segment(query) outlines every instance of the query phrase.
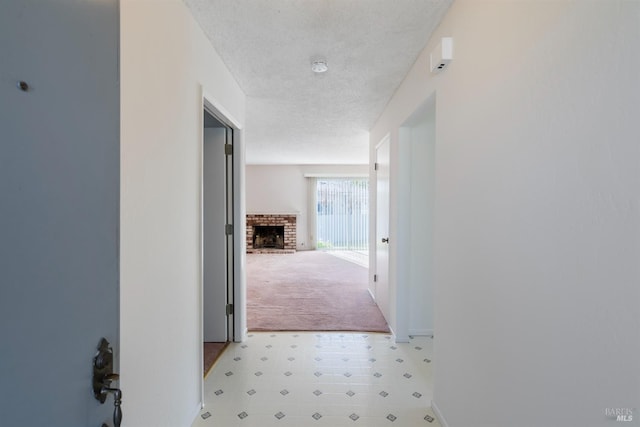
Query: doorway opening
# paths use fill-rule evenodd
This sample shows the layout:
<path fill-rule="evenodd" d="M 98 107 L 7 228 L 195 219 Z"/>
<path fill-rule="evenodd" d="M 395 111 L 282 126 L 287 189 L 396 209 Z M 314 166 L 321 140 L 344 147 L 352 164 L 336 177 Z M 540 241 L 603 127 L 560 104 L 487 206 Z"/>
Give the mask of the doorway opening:
<path fill-rule="evenodd" d="M 228 342 L 234 339 L 235 331 L 233 305 L 234 301 L 234 242 L 232 229 L 234 221 L 234 167 L 233 156 L 234 128 L 205 101 L 203 111 L 202 166 L 202 294 L 203 376 L 207 373 Z"/>
<path fill-rule="evenodd" d="M 269 208 L 262 212 L 257 210 L 247 215 L 247 324 L 249 331 L 274 331 L 285 330 L 308 331 L 343 331 L 388 332 L 388 325 L 372 298 L 368 288 L 369 181 L 366 174 L 324 176 L 301 173 L 293 168 L 273 170 L 275 178 L 269 178 L 261 169 L 256 169 L 256 186 L 261 190 L 252 194 L 261 205 Z M 273 226 L 285 223 L 284 248 L 256 248 L 263 243 L 260 238 L 264 225 L 268 234 L 274 231 Z M 287 195 L 287 205 L 296 207 L 290 211 L 280 210 L 270 200 L 277 199 L 283 193 Z M 278 242 L 277 237 L 268 235 L 266 241 L 272 246 Z M 309 251 L 303 244 L 306 240 L 311 242 Z M 289 240 L 294 244 L 289 251 L 286 245 Z M 290 235 L 287 234 L 286 224 L 291 224 Z M 279 178 L 283 175 L 287 176 L 287 180 Z M 296 249 L 295 242 L 300 242 Z"/>
<path fill-rule="evenodd" d="M 374 283 L 376 300 L 389 321 L 398 342 L 409 342 L 410 336 L 433 335 L 434 239 L 436 172 L 436 103 L 435 92 L 400 125 L 396 138 L 385 137 L 376 148 L 377 191 L 376 210 L 376 245 L 371 247 L 375 252 L 375 268 Z"/>

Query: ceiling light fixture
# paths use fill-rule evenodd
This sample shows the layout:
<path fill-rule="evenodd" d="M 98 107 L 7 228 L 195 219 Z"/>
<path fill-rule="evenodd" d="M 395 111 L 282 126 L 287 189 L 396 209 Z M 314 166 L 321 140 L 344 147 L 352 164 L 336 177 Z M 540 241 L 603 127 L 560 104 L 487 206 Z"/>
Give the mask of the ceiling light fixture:
<path fill-rule="evenodd" d="M 314 73 L 323 73 L 327 71 L 328 70 L 328 66 L 326 60 L 313 60 L 312 63 L 311 68 Z"/>

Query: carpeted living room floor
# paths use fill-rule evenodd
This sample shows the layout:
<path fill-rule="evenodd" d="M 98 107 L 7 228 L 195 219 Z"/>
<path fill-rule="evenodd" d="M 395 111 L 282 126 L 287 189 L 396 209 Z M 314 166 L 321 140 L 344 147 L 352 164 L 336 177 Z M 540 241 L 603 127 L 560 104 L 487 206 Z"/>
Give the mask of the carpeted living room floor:
<path fill-rule="evenodd" d="M 367 269 L 359 265 L 321 251 L 301 251 L 291 254 L 247 254 L 247 322 L 249 331 L 344 331 L 389 332 L 388 325 L 367 289 L 368 275 Z"/>
<path fill-rule="evenodd" d="M 302 251 L 291 254 L 247 254 L 247 321 L 249 331 L 336 331 L 389 332 L 388 325 L 367 289 L 368 276 L 366 267 L 361 266 L 362 260 L 341 254 L 333 255 L 320 251 Z M 204 376 L 206 377 L 216 360 L 224 350 L 228 343 L 204 343 Z"/>

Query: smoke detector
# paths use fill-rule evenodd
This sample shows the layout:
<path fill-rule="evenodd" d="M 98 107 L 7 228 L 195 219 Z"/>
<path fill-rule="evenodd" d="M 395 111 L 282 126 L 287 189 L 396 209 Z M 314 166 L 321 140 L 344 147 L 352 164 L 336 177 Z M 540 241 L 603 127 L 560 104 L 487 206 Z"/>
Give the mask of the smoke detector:
<path fill-rule="evenodd" d="M 314 73 L 323 73 L 327 71 L 328 69 L 327 61 L 322 59 L 312 60 L 311 68 Z"/>

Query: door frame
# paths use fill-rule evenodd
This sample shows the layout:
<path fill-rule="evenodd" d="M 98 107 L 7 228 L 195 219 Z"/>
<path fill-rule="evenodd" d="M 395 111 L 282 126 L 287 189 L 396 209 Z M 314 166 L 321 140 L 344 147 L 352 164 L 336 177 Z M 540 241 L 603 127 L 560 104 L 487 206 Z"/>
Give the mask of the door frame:
<path fill-rule="evenodd" d="M 234 305 L 233 315 L 228 320 L 228 341 L 240 342 L 246 339 L 246 283 L 244 267 L 246 262 L 246 252 L 245 231 L 246 227 L 244 195 L 244 150 L 243 131 L 239 121 L 217 102 L 213 96 L 207 93 L 204 87 L 200 86 L 201 104 L 199 111 L 199 147 L 200 169 L 198 173 L 200 189 L 199 200 L 199 259 L 198 278 L 200 299 L 197 309 L 199 313 L 199 366 L 202 367 L 204 362 L 204 224 L 203 212 L 204 136 L 204 110 L 228 128 L 227 135 L 232 137 L 233 152 L 230 162 L 232 170 L 232 178 L 231 199 L 227 206 L 228 214 L 228 219 L 233 226 L 233 232 L 228 252 L 229 263 L 228 267 L 228 301 Z M 204 378 L 202 378 L 201 387 L 201 403 L 204 403 Z"/>
<path fill-rule="evenodd" d="M 370 251 L 374 252 L 372 257 L 370 252 L 371 265 L 373 274 L 371 281 L 372 285 L 370 288 L 370 292 L 376 303 L 380 308 L 379 299 L 379 282 L 378 247 L 379 229 L 378 225 L 379 219 L 378 211 L 380 202 L 378 198 L 379 185 L 377 165 L 378 163 L 378 150 L 385 144 L 389 145 L 387 156 L 389 157 L 389 168 L 390 166 L 391 142 L 391 135 L 388 134 L 375 145 L 374 152 L 374 179 L 370 180 L 370 199 L 374 199 L 376 203 L 371 203 L 374 215 L 370 215 L 370 226 L 373 231 L 370 241 L 374 243 L 370 245 Z M 387 264 L 386 268 L 387 274 L 387 288 L 389 288 L 390 273 L 389 266 L 390 245 L 387 245 Z M 387 196 L 388 202 L 390 208 L 390 171 L 389 169 Z M 387 213 L 387 230 L 389 235 L 390 229 L 390 209 Z M 390 311 L 390 300 L 387 305 L 386 310 Z M 389 317 L 387 321 L 390 327 L 392 323 Z M 371 221 L 371 217 L 375 218 L 375 221 Z M 389 312 L 384 316 L 390 316 Z M 387 294 L 389 294 L 389 289 L 387 289 Z"/>
<path fill-rule="evenodd" d="M 232 201 L 233 195 L 232 156 L 227 154 L 227 143 L 232 142 L 232 130 L 222 123 L 206 108 L 204 109 L 205 125 L 210 118 L 217 123 L 204 127 L 203 154 L 202 208 L 203 252 L 203 309 L 204 325 L 203 330 L 205 342 L 227 342 L 233 337 L 232 314 L 227 313 L 228 304 L 233 304 L 233 236 L 224 231 L 227 224 L 233 224 L 233 210 Z"/>
<path fill-rule="evenodd" d="M 409 312 L 411 305 L 412 292 L 410 280 L 423 280 L 419 278 L 412 278 L 411 269 L 411 260 L 412 252 L 411 248 L 412 228 L 411 222 L 412 212 L 412 204 L 415 200 L 412 193 L 412 167 L 422 167 L 412 155 L 411 123 L 416 115 L 420 116 L 425 110 L 432 110 L 434 117 L 434 126 L 438 126 L 435 119 L 436 95 L 434 91 L 408 115 L 406 119 L 380 140 L 371 152 L 370 160 L 375 161 L 378 149 L 386 140 L 390 140 L 389 191 L 389 201 L 390 205 L 389 220 L 389 286 L 390 312 L 388 321 L 396 342 L 409 342 L 411 333 L 430 335 L 434 331 L 427 329 L 411 329 Z M 434 130 L 432 141 L 435 150 L 437 145 L 437 137 Z M 376 201 L 374 210 L 377 216 L 377 178 L 376 181 Z M 432 194 L 433 209 L 435 212 L 435 196 Z M 376 240 L 377 230 L 373 230 L 372 238 Z M 430 261 L 434 262 L 434 256 L 432 252 Z M 374 251 L 372 259 L 377 258 Z M 413 192 L 417 188 L 413 183 Z"/>

